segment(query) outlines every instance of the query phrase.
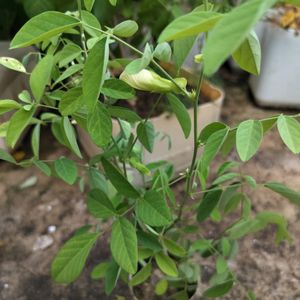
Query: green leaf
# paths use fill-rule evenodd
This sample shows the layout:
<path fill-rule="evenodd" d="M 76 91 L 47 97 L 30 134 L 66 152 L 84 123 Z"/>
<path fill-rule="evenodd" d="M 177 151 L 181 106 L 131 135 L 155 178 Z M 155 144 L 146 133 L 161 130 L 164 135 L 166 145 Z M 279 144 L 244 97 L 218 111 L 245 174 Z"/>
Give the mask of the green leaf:
<path fill-rule="evenodd" d="M 208 167 L 215 157 L 220 150 L 226 139 L 228 135 L 229 130 L 228 128 L 224 128 L 215 132 L 208 138 L 204 151 L 202 158 L 202 168 L 204 169 Z"/>
<path fill-rule="evenodd" d="M 157 45 L 157 47 L 155 49 L 153 54 L 156 59 L 157 57 L 157 59 L 165 62 L 169 62 L 171 59 L 172 54 L 172 50 L 170 46 L 167 42 L 163 42 L 163 43 Z"/>
<path fill-rule="evenodd" d="M 188 138 L 190 134 L 192 126 L 192 122 L 191 121 L 190 116 L 186 108 L 182 102 L 175 96 L 171 94 L 168 94 L 168 100 L 170 104 L 172 109 L 176 116 L 178 121 L 179 122 L 182 129 L 186 138 Z"/>
<path fill-rule="evenodd" d="M 111 140 L 112 134 L 112 121 L 110 116 L 109 113 L 106 108 L 102 103 L 98 103 L 94 108 L 94 110 L 88 115 L 87 124 L 87 129 L 90 136 L 94 143 L 99 147 L 103 147 L 107 145 Z"/>
<path fill-rule="evenodd" d="M 89 12 L 84 10 L 81 12 L 82 16 L 82 23 L 84 30 L 92 37 L 96 38 L 97 42 L 98 40 L 98 38 L 102 36 L 101 30 L 101 26 L 96 16 Z M 92 27 L 94 28 L 91 28 Z"/>
<path fill-rule="evenodd" d="M 129 20 L 125 20 L 127 21 L 124 21 L 113 28 L 113 34 L 117 36 L 125 38 L 133 36 L 138 30 L 138 25 L 135 21 Z"/>
<path fill-rule="evenodd" d="M 129 109 L 123 107 L 115 106 L 110 106 L 109 108 L 108 106 L 108 111 L 111 116 L 117 118 L 124 120 L 130 123 L 134 123 L 139 122 L 142 120 L 135 112 Z"/>
<path fill-rule="evenodd" d="M 155 137 L 155 130 L 153 124 L 149 121 L 148 121 L 145 123 L 144 121 L 140 123 L 139 124 L 137 128 L 137 133 L 138 139 L 141 143 L 146 149 L 148 151 L 151 153 L 153 152 Z"/>
<path fill-rule="evenodd" d="M 152 190 L 146 192 L 143 198 L 137 201 L 136 210 L 137 217 L 147 224 L 151 226 L 164 226 L 168 225 L 172 222 L 172 218 L 169 207 L 168 207 L 165 199 L 162 194 Z"/>
<path fill-rule="evenodd" d="M 93 6 L 95 2 L 95 0 L 84 0 L 84 4 L 86 8 L 88 11 L 92 11 Z"/>
<path fill-rule="evenodd" d="M 11 43 L 11 49 L 25 47 L 38 43 L 42 41 L 48 40 L 57 35 L 78 25 L 79 25 L 79 20 L 73 17 L 64 14 L 59 12 L 48 11 L 34 17 L 29 20 L 19 31 L 15 36 Z"/>
<path fill-rule="evenodd" d="M 296 192 L 296 191 L 291 189 L 285 185 L 281 183 L 273 182 L 269 182 L 263 185 L 265 186 L 265 187 L 279 194 L 289 200 L 293 203 L 299 206 L 300 206 L 300 193 Z"/>
<path fill-rule="evenodd" d="M 110 4 L 114 6 L 116 6 L 117 2 L 117 0 L 109 0 Z"/>
<path fill-rule="evenodd" d="M 2 160 L 15 164 L 17 164 L 16 160 L 8 153 L 4 150 L 0 148 L 0 160 Z"/>
<path fill-rule="evenodd" d="M 203 199 L 199 206 L 198 210 L 197 219 L 200 223 L 206 220 L 210 215 L 219 202 L 220 198 L 222 194 L 222 190 L 220 189 L 212 191 L 211 191 L 206 194 Z"/>
<path fill-rule="evenodd" d="M 149 263 L 141 269 L 132 279 L 129 284 L 131 285 L 129 286 L 136 286 L 142 284 L 144 282 L 150 277 L 152 272 L 152 268 L 151 263 Z"/>
<path fill-rule="evenodd" d="M 109 79 L 105 81 L 101 91 L 101 93 L 108 97 L 119 100 L 123 100 L 133 99 L 135 96 L 135 90 L 123 81 L 122 80 L 114 79 Z"/>
<path fill-rule="evenodd" d="M 107 270 L 109 266 L 110 265 L 106 262 L 103 262 L 94 267 L 91 273 L 91 278 L 94 280 L 98 280 L 104 278 Z"/>
<path fill-rule="evenodd" d="M 52 70 L 54 63 L 54 57 L 51 55 L 46 55 L 42 60 L 41 59 L 32 72 L 30 78 L 30 84 L 31 90 L 36 101 L 39 102 L 44 94 L 45 88 L 50 82 Z"/>
<path fill-rule="evenodd" d="M 261 63 L 261 49 L 259 40 L 255 32 L 251 31 L 247 38 L 233 54 L 233 57 L 236 63 L 244 70 L 255 75 L 259 75 L 260 71 Z"/>
<path fill-rule="evenodd" d="M 58 78 L 53 85 L 54 86 L 60 82 L 61 82 L 66 79 L 77 73 L 83 69 L 83 65 L 81 64 L 75 64 L 77 65 L 73 65 L 66 69 Z"/>
<path fill-rule="evenodd" d="M 178 272 L 177 267 L 175 263 L 170 257 L 166 255 L 162 252 L 155 254 L 155 259 L 157 264 L 161 271 L 167 275 L 172 277 L 176 277 L 178 276 Z"/>
<path fill-rule="evenodd" d="M 139 192 L 135 189 L 121 173 L 117 170 L 115 166 L 112 165 L 109 161 L 104 158 L 102 158 L 102 164 L 105 171 L 106 177 L 110 180 L 112 184 L 116 189 L 119 193 L 127 197 L 134 198 L 139 198 L 140 196 Z"/>
<path fill-rule="evenodd" d="M 273 6 L 278 1 L 274 0 L 267 0 L 263 1 L 259 0 L 250 0 L 235 8 L 219 21 L 209 36 L 204 47 L 203 52 L 205 64 L 204 71 L 207 76 L 212 75 L 228 57 L 238 49 L 247 37 L 256 23 L 259 21 L 269 8 Z"/>
<path fill-rule="evenodd" d="M 147 249 L 150 249 L 156 252 L 162 250 L 162 247 L 159 242 L 157 238 L 157 236 L 153 235 L 153 234 L 141 231 L 138 231 L 137 233 L 139 245 Z"/>
<path fill-rule="evenodd" d="M 71 89 L 70 89 L 65 93 L 63 95 L 60 102 L 59 103 L 59 110 L 63 116 L 66 116 L 71 115 L 78 111 L 81 107 L 83 103 L 82 91 L 82 87 L 76 87 Z"/>
<path fill-rule="evenodd" d="M 92 189 L 99 189 L 105 193 L 108 194 L 108 188 L 107 181 L 104 175 L 102 174 L 96 169 L 92 167 L 88 170 L 89 185 L 91 190 Z"/>
<path fill-rule="evenodd" d="M 87 206 L 89 211 L 94 217 L 99 218 L 103 218 L 105 219 L 113 216 L 117 214 L 114 207 L 112 203 L 108 197 L 104 192 L 99 189 L 92 189 L 88 194 Z"/>
<path fill-rule="evenodd" d="M 5 99 L 1 100 L 0 101 L 0 115 L 1 115 L 12 110 L 16 109 L 20 109 L 22 106 L 17 102 L 13 100 Z"/>
<path fill-rule="evenodd" d="M 60 250 L 52 263 L 51 268 L 51 275 L 54 280 L 59 283 L 69 284 L 77 279 L 81 273 L 83 269 L 90 251 L 95 243 L 100 234 L 96 233 L 86 233 L 74 237 L 69 240 L 65 244 Z"/>
<path fill-rule="evenodd" d="M 203 32 L 209 31 L 210 29 L 214 27 L 217 22 L 222 18 L 221 14 L 214 12 L 194 11 L 190 13 L 176 19 L 167 26 L 161 34 L 158 41 L 160 42 L 173 40 L 197 35 Z"/>
<path fill-rule="evenodd" d="M 121 269 L 115 261 L 113 260 L 109 265 L 106 272 L 105 277 L 105 293 L 108 295 L 110 295 L 114 289 L 116 285 L 120 275 Z"/>
<path fill-rule="evenodd" d="M 34 159 L 36 160 L 33 160 L 34 165 L 41 171 L 46 175 L 49 176 L 51 176 L 51 170 L 49 166 L 45 163 L 41 161 Z"/>
<path fill-rule="evenodd" d="M 226 172 L 231 169 L 236 168 L 240 166 L 240 163 L 233 161 L 228 161 L 224 163 L 223 163 L 219 168 L 217 172 L 217 175 L 220 176 L 224 174 Z"/>
<path fill-rule="evenodd" d="M 181 68 L 184 63 L 194 44 L 196 39 L 196 36 L 190 36 L 192 37 L 188 37 L 180 39 L 174 41 L 173 48 L 173 60 L 175 63 L 178 71 Z"/>
<path fill-rule="evenodd" d="M 76 165 L 73 161 L 68 159 L 64 157 L 62 157 L 57 160 L 56 160 L 54 164 L 55 170 L 57 174 L 62 180 L 71 185 L 72 185 L 76 182 L 78 170 Z"/>
<path fill-rule="evenodd" d="M 31 144 L 34 156 L 37 157 L 39 157 L 40 139 L 40 129 L 41 125 L 39 124 L 37 124 L 34 128 L 32 132 L 31 140 Z"/>
<path fill-rule="evenodd" d="M 277 124 L 278 128 L 278 130 L 283 141 L 290 150 L 295 154 L 299 154 L 300 152 L 300 125 L 298 121 L 291 117 L 282 115 L 278 118 Z"/>
<path fill-rule="evenodd" d="M 240 174 L 239 173 L 235 173 L 231 172 L 233 173 L 227 173 L 222 175 L 215 180 L 213 181 L 213 185 L 218 185 L 223 183 L 227 181 L 229 181 L 235 178 L 240 176 Z"/>
<path fill-rule="evenodd" d="M 242 220 L 234 225 L 234 226 L 230 228 L 227 232 L 229 235 L 229 239 L 230 239 L 234 240 L 239 239 L 248 234 L 257 232 L 265 228 L 266 224 L 260 220 L 255 219 L 251 219 L 249 220 Z"/>
<path fill-rule="evenodd" d="M 109 56 L 109 46 L 108 39 L 104 38 L 97 42 L 94 46 L 90 51 L 83 70 L 83 83 L 82 81 L 84 101 L 88 108 L 92 112 L 96 105 L 98 99 L 104 82 Z"/>
<path fill-rule="evenodd" d="M 179 245 L 175 242 L 172 240 L 168 239 L 164 237 L 163 239 L 163 243 L 166 248 L 170 254 L 174 255 L 178 257 L 185 257 L 186 255 L 186 251 L 183 247 Z"/>
<path fill-rule="evenodd" d="M 1 65 L 7 68 L 18 72 L 25 73 L 26 73 L 26 69 L 21 62 L 14 58 L 8 57 L 0 57 L 0 65 Z"/>
<path fill-rule="evenodd" d="M 80 56 L 82 52 L 82 50 L 78 45 L 69 43 L 65 46 L 64 47 L 55 57 L 58 62 L 59 68 L 65 67 L 66 66 Z"/>
<path fill-rule="evenodd" d="M 77 142 L 76 135 L 75 131 L 68 117 L 65 117 L 62 119 L 64 131 L 67 141 L 70 146 L 70 149 L 80 158 L 82 158 L 82 156 Z"/>
<path fill-rule="evenodd" d="M 168 281 L 165 279 L 161 279 L 155 286 L 155 294 L 159 296 L 160 296 L 164 295 L 167 291 L 168 287 Z"/>
<path fill-rule="evenodd" d="M 6 138 L 7 145 L 13 148 L 16 144 L 20 136 L 25 129 L 30 123 L 35 111 L 35 109 L 31 109 L 30 111 L 27 111 L 22 108 L 13 115 L 10 120 L 7 131 Z"/>
<path fill-rule="evenodd" d="M 234 281 L 230 280 L 226 282 L 212 287 L 206 290 L 203 294 L 204 297 L 213 298 L 221 297 L 222 296 L 226 294 L 230 291 L 233 286 Z"/>
<path fill-rule="evenodd" d="M 130 274 L 134 274 L 137 270 L 138 254 L 136 229 L 127 219 L 123 218 L 118 218 L 114 223 L 112 229 L 111 244 L 111 248 L 112 254 L 115 260 L 120 266 L 123 269 Z"/>
<path fill-rule="evenodd" d="M 248 120 L 243 122 L 238 126 L 236 137 L 236 144 L 238 153 L 242 161 L 247 161 L 253 157 L 259 148 L 263 138 L 263 129 L 262 124 L 258 121 L 252 120 Z"/>

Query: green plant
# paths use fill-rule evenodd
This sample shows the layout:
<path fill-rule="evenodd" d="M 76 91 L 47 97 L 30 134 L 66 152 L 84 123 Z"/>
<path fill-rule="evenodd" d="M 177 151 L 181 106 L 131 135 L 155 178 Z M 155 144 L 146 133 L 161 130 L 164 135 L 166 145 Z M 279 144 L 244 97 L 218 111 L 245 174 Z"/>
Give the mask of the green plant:
<path fill-rule="evenodd" d="M 127 20 L 112 28 L 104 28 L 90 12 L 95 1 L 84 0 L 85 11 L 78 0 L 78 11 L 66 13 L 46 12 L 36 16 L 26 23 L 11 42 L 11 48 L 18 48 L 36 44 L 41 48 L 40 60 L 32 72 L 28 73 L 22 63 L 10 58 L 1 58 L 0 65 L 28 74 L 31 91 L 21 91 L 18 101 L 10 99 L 0 100 L 0 114 L 16 110 L 8 122 L 1 124 L 1 134 L 5 136 L 8 145 L 13 147 L 26 127 L 33 126 L 32 137 L 33 158 L 18 163 L 9 153 L 0 150 L 1 159 L 23 167 L 35 166 L 48 176 L 55 176 L 72 185 L 78 182 L 83 192 L 88 179 L 87 209 L 96 219 L 95 223 L 80 229 L 62 248 L 54 259 L 51 271 L 53 279 L 59 283 L 69 284 L 78 278 L 93 246 L 106 233 L 110 233 L 111 260 L 96 266 L 91 275 L 94 280 L 105 278 L 105 292 L 110 295 L 119 279 L 127 283 L 134 299 L 134 289 L 152 276 L 157 276 L 156 295 L 176 293 L 176 299 L 188 299 L 195 292 L 200 276 L 200 263 L 194 263 L 198 253 L 202 258 L 213 257 L 216 262 L 216 273 L 210 281 L 211 287 L 202 293 L 204 297 L 216 297 L 224 295 L 239 281 L 226 262 L 236 254 L 238 240 L 244 236 L 261 230 L 269 224 L 277 225 L 276 242 L 292 241 L 287 229 L 287 222 L 281 215 L 266 211 L 255 214 L 251 208 L 251 201 L 242 187 L 246 185 L 253 189 L 268 188 L 300 206 L 300 195 L 282 184 L 273 182 L 257 183 L 253 177 L 233 171 L 241 162 L 225 161 L 218 170 L 215 180 L 210 184 L 207 180 L 211 164 L 220 151 L 226 156 L 235 146 L 242 162 L 250 160 L 258 150 L 264 135 L 276 124 L 283 141 L 294 154 L 300 153 L 300 125 L 297 120 L 300 115 L 287 116 L 281 115 L 262 120 L 246 120 L 233 129 L 222 123 L 212 123 L 201 131 L 197 128 L 198 108 L 203 77 L 212 75 L 231 54 L 241 68 L 258 75 L 260 66 L 260 49 L 258 40 L 252 30 L 253 26 L 276 1 L 249 0 L 225 14 L 214 11 L 213 4 L 206 1 L 191 12 L 171 22 L 160 35 L 158 45 L 154 48 L 148 43 L 142 52 L 125 41 L 139 30 L 135 21 Z M 141 146 L 151 153 L 155 142 L 156 134 L 150 119 L 153 109 L 145 120 L 128 109 L 118 105 L 117 101 L 130 101 L 135 95 L 135 89 L 158 94 L 156 105 L 161 101 L 161 95 L 167 94 L 172 107 L 186 137 L 190 135 L 193 127 L 194 150 L 190 168 L 178 178 L 174 178 L 171 164 L 162 161 L 143 165 Z M 187 90 L 185 78 L 174 78 L 163 69 L 158 62 L 173 59 L 178 69 L 182 63 L 182 54 L 188 52 L 185 46 L 199 34 L 204 34 L 206 38 L 203 49 L 195 59 L 202 66 L 196 90 Z M 63 156 L 52 162 L 42 160 L 39 154 L 40 131 L 49 123 L 56 139 L 78 157 L 75 161 Z M 215 221 L 221 221 L 232 211 L 240 211 L 240 217 L 224 230 L 222 234 L 211 239 L 200 234 L 198 225 L 210 218 Z M 83 163 L 81 152 L 76 139 L 75 124 L 87 131 L 95 144 L 102 149 L 98 155 Z M 110 46 L 121 44 L 141 57 L 134 59 L 130 57 L 110 58 Z M 150 180 L 148 188 L 135 186 L 127 173 L 128 165 Z M 185 180 L 185 196 L 177 199 L 170 187 L 179 180 Z M 194 121 L 190 119 L 178 96 L 184 96 L 194 108 Z M 116 66 L 125 68 L 120 77 L 114 75 Z M 113 123 L 119 125 L 118 135 L 112 135 Z M 72 42 L 69 36 L 78 36 L 79 43 Z M 152 272 L 153 268 L 161 269 L 159 277 Z M 253 291 L 246 291 L 249 299 L 254 299 Z M 44 108 L 50 110 L 37 115 L 37 110 Z M 204 148 L 203 155 L 197 156 L 200 148 Z M 117 1 L 110 0 L 113 6 Z"/>

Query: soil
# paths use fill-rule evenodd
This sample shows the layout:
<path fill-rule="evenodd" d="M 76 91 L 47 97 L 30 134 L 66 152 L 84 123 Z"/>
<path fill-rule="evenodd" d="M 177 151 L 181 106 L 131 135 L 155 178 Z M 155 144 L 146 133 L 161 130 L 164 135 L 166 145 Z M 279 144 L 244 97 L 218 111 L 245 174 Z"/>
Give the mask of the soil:
<path fill-rule="evenodd" d="M 53 283 L 49 275 L 50 263 L 59 248 L 78 228 L 93 221 L 86 212 L 84 194 L 78 193 L 78 186 L 71 187 L 54 178 L 48 178 L 35 169 L 22 169 L 0 162 L 0 300 L 7 300 L 77 300 L 116 299 L 117 294 L 132 299 L 125 287 L 119 285 L 115 294 L 109 297 L 105 296 L 102 282 L 93 282 L 89 276 L 93 265 L 108 258 L 109 254 L 106 236 L 95 248 L 82 275 L 75 283 L 69 286 L 61 286 Z M 300 229 L 300 209 L 273 193 L 266 190 L 259 190 L 250 194 L 255 211 L 268 210 L 281 213 L 288 219 L 290 232 L 295 239 L 291 246 L 284 243 L 278 246 L 274 245 L 274 228 L 270 227 L 258 234 L 244 239 L 240 242 L 240 251 L 236 261 L 231 262 L 230 267 L 237 272 L 239 280 L 245 287 L 254 289 L 258 299 L 267 300 L 300 300 Z M 282 143 L 276 129 L 272 129 L 267 135 L 258 154 L 242 168 L 243 172 L 254 176 L 258 182 L 271 181 L 282 181 L 300 192 L 300 161 L 299 156 L 292 155 Z M 245 78 L 228 76 L 228 72 L 223 72 L 222 77 L 225 84 L 226 98 L 222 116 L 223 121 L 233 125 L 245 119 L 252 118 L 259 119 L 282 112 L 282 110 L 267 110 L 255 106 L 249 93 Z M 43 136 L 42 159 L 52 159 L 69 154 L 55 142 L 48 131 L 44 131 Z M 231 293 L 223 299 L 240 300 L 246 299 L 242 285 L 237 285 Z M 209 223 L 203 229 L 204 235 L 209 236 L 221 230 L 223 226 Z M 212 272 L 212 264 L 204 262 L 203 275 L 204 285 Z M 183 184 L 179 183 L 175 188 L 177 195 L 183 190 Z M 213 165 L 213 171 L 223 161 L 219 158 Z M 28 187 L 19 188 L 27 180 Z M 237 158 L 236 153 L 231 153 L 231 159 Z M 37 243 L 42 236 L 43 243 Z M 38 249 L 42 245 L 45 249 Z"/>

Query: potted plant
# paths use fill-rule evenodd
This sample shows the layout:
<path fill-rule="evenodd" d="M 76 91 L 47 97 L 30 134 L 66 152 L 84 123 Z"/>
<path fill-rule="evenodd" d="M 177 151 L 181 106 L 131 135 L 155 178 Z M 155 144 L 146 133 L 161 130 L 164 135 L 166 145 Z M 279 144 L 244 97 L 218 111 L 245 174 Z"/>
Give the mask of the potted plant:
<path fill-rule="evenodd" d="M 293 5 L 280 5 L 270 12 L 266 20 L 260 24 L 261 32 L 262 55 L 263 59 L 261 72 L 259 76 L 251 76 L 250 83 L 251 89 L 258 105 L 274 107 L 278 106 L 295 108 L 300 106 L 300 95 L 298 86 L 298 82 L 300 65 L 298 56 L 300 44 L 299 34 L 300 30 L 300 23 L 299 19 L 300 11 L 300 7 Z M 284 65 L 282 65 L 282 54 L 284 53 L 286 59 Z"/>
<path fill-rule="evenodd" d="M 23 167 L 35 166 L 49 176 L 56 176 L 71 185 L 79 183 L 83 191 L 87 182 L 87 209 L 95 218 L 95 222 L 77 230 L 74 236 L 66 242 L 53 260 L 51 274 L 56 283 L 69 284 L 79 277 L 93 246 L 105 236 L 110 236 L 109 244 L 111 259 L 95 266 L 91 275 L 96 281 L 105 278 L 105 292 L 110 295 L 120 279 L 128 285 L 133 300 L 139 297 L 149 299 L 155 293 L 168 299 L 199 299 L 200 295 L 204 297 L 220 297 L 229 292 L 239 280 L 227 262 L 235 256 L 238 240 L 244 236 L 261 230 L 270 224 L 276 225 L 276 242 L 292 241 L 287 229 L 287 221 L 279 214 L 267 211 L 259 212 L 253 211 L 246 189 L 267 188 L 300 205 L 300 195 L 281 183 L 267 182 L 257 184 L 253 177 L 231 171 L 237 166 L 237 162 L 227 161 L 221 165 L 212 183 L 208 178 L 211 165 L 219 151 L 228 154 L 235 145 L 242 162 L 249 161 L 256 153 L 266 132 L 276 124 L 283 141 L 293 153 L 300 154 L 299 114 L 290 116 L 282 115 L 262 120 L 247 120 L 233 128 L 218 122 L 211 123 L 200 131 L 197 125 L 202 112 L 197 110 L 204 75 L 211 76 L 232 53 L 245 69 L 252 70 L 257 66 L 251 31 L 254 25 L 276 1 L 249 0 L 226 14 L 220 14 L 209 10 L 209 2 L 204 0 L 204 5 L 170 23 L 159 37 L 160 50 L 170 49 L 166 42 L 204 33 L 206 37 L 204 47 L 195 59 L 201 66 L 195 91 L 188 87 L 186 78 L 179 76 L 173 77 L 160 64 L 154 49 L 148 46 L 143 53 L 125 40 L 139 29 L 133 19 L 122 22 L 113 28 L 101 27 L 90 11 L 95 1 L 85 0 L 85 11 L 78 0 L 78 11 L 65 13 L 51 11 L 35 16 L 23 26 L 12 41 L 11 48 L 20 48 L 36 44 L 43 50 L 40 60 L 30 75 L 29 82 L 32 95 L 27 97 L 27 103 L 22 103 L 16 99 L 0 100 L 0 110 L 16 111 L 9 120 L 5 136 L 9 145 L 14 147 L 21 133 L 29 126 L 33 126 L 32 137 L 32 158 L 17 163 L 6 151 L 0 150 L 1 159 Z M 128 108 L 116 105 L 117 101 L 132 98 L 136 90 L 159 94 L 157 104 L 165 94 L 171 99 L 173 110 L 183 132 L 189 132 L 189 115 L 183 101 L 191 103 L 193 107 L 193 153 L 190 166 L 179 178 L 185 182 L 184 195 L 175 196 L 171 188 L 178 178 L 174 178 L 172 166 L 166 162 L 143 163 L 140 150 L 136 146 L 138 141 L 150 152 L 155 142 L 154 126 L 150 119 L 153 108 L 144 119 Z M 60 157 L 52 161 L 44 161 L 39 152 L 40 131 L 49 123 L 57 140 L 77 155 L 77 159 Z M 140 58 L 127 63 L 121 77 L 115 77 L 111 70 L 111 65 L 117 62 L 109 56 L 111 44 L 120 43 L 139 54 Z M 87 162 L 83 159 L 76 137 L 75 124 L 88 131 L 92 141 L 103 150 Z M 212 238 L 198 230 L 208 218 L 220 222 L 231 212 L 236 212 L 237 218 L 231 225 L 227 224 L 221 234 Z M 210 285 L 203 287 L 200 274 L 200 267 L 204 259 L 209 257 L 216 263 L 215 273 L 210 279 Z M 151 175 L 150 185 L 146 188 L 134 185 L 127 174 L 127 164 L 142 174 Z M 80 36 L 80 44 L 76 44 L 68 38 L 69 34 Z M 117 119 L 120 127 L 118 133 L 113 133 L 113 119 Z M 254 300 L 253 292 L 246 287 L 244 295 Z M 37 109 L 49 109 L 35 116 Z M 132 130 L 132 123 L 138 123 L 136 132 Z M 65 80 L 74 75 L 73 80 Z"/>

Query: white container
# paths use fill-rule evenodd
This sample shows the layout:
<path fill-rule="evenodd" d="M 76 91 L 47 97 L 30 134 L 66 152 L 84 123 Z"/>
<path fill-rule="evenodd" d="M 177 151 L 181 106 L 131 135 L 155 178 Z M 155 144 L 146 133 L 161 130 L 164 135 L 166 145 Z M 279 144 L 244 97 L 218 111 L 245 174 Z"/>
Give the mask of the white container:
<path fill-rule="evenodd" d="M 28 84 L 29 80 L 28 75 L 11 70 L 4 67 L 0 65 L 0 99 L 7 99 L 18 100 L 18 94 L 24 90 L 29 88 Z M 10 42 L 8 41 L 0 41 L 0 57 L 12 57 L 17 59 L 21 61 L 24 56 L 31 51 L 34 51 L 34 47 L 21 49 L 9 50 Z M 0 124 L 8 120 L 10 113 L 0 116 Z M 5 149 L 7 148 L 4 139 L 0 137 L 0 148 Z M 32 60 L 30 66 L 33 66 Z"/>
<path fill-rule="evenodd" d="M 157 161 L 165 160 L 173 164 L 176 175 L 177 174 L 189 167 L 192 157 L 194 143 L 192 131 L 189 138 L 185 139 L 184 135 L 175 115 L 165 113 L 151 119 L 156 131 L 168 135 L 172 143 L 170 150 L 168 139 L 156 139 L 153 153 L 150 153 L 144 150 L 143 155 L 143 162 L 146 164 Z M 212 101 L 210 102 L 202 104 L 198 107 L 199 118 L 198 119 L 198 127 L 200 131 L 202 129 L 207 125 L 212 122 L 219 120 L 224 97 L 225 96 L 223 91 L 207 82 L 203 83 L 202 93 Z M 79 127 L 78 128 L 79 139 L 83 148 L 90 157 L 94 156 L 100 153 L 101 151 L 98 147 L 94 145 L 89 136 L 84 130 Z M 113 122 L 113 134 L 116 135 L 119 131 L 119 127 L 117 122 Z M 139 184 L 141 181 L 134 173 L 134 181 Z M 189 109 L 190 118 L 193 119 L 193 109 Z"/>
<path fill-rule="evenodd" d="M 252 75 L 250 79 L 250 86 L 257 103 L 263 106 L 276 107 L 289 107 L 300 108 L 300 36 L 296 35 L 294 30 L 285 30 L 276 25 L 269 22 L 263 22 L 263 31 L 260 27 L 260 38 L 262 50 L 262 61 L 261 72 L 259 76 Z"/>

